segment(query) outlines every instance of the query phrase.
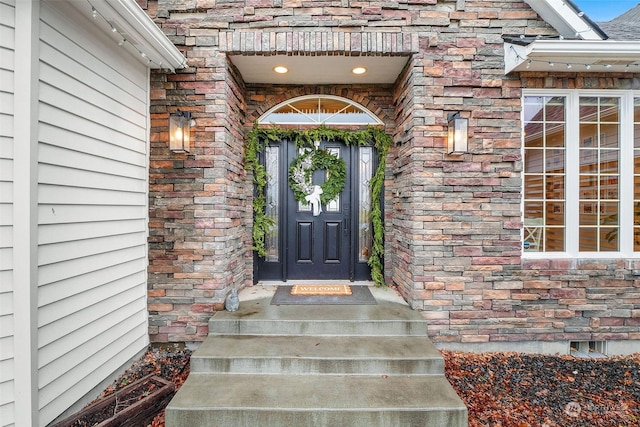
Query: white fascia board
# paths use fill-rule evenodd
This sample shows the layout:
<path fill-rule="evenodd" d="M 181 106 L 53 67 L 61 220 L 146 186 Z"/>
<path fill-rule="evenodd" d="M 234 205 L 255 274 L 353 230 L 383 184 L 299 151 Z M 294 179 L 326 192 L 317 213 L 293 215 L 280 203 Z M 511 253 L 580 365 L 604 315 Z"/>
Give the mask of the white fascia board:
<path fill-rule="evenodd" d="M 522 71 L 520 67 L 524 67 L 526 71 L 530 71 L 531 64 L 525 64 L 529 61 L 528 57 L 527 46 L 505 42 L 504 49 L 505 75 L 515 71 Z"/>
<path fill-rule="evenodd" d="M 175 70 L 177 68 L 186 68 L 186 59 L 182 54 L 138 4 L 133 0 L 86 0 L 84 1 L 68 1 L 67 3 L 72 6 L 91 21 L 95 23 L 96 28 L 107 34 L 116 43 L 121 43 L 123 47 L 141 62 L 150 68 Z"/>
<path fill-rule="evenodd" d="M 537 40 L 525 46 L 509 43 L 505 43 L 505 74 L 516 71 L 551 71 L 560 72 L 564 71 L 579 72 L 640 72 L 640 44 L 636 41 L 616 41 L 604 40 L 598 41 L 576 40 Z"/>
<path fill-rule="evenodd" d="M 576 11 L 568 2 L 568 0 L 525 0 L 536 13 L 546 22 L 559 32 L 559 34 L 566 38 L 579 38 L 585 40 L 605 40 L 603 33 L 593 25 L 584 13 Z"/>
<path fill-rule="evenodd" d="M 151 64 L 151 68 L 170 68 L 163 65 L 170 66 L 171 69 L 186 67 L 186 59 L 182 54 L 140 6 L 133 0 L 105 0 L 117 14 L 112 17 L 115 19 L 121 18 L 125 21 L 120 23 L 124 28 L 126 26 L 132 34 L 135 30 L 135 35 L 140 44 L 137 48 L 146 54 L 150 58 L 156 57 L 161 58 L 158 62 L 154 60 Z M 162 63 L 162 67 L 157 65 Z"/>

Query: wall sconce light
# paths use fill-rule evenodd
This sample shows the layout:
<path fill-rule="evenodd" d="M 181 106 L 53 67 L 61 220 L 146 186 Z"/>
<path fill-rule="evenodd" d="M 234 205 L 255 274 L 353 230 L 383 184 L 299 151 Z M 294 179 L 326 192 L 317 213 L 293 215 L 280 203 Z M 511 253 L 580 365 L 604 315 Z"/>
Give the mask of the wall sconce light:
<path fill-rule="evenodd" d="M 170 150 L 174 152 L 190 152 L 190 138 L 191 116 L 191 112 L 179 111 L 178 112 L 169 114 L 169 140 Z"/>
<path fill-rule="evenodd" d="M 448 118 L 448 130 L 447 151 L 449 154 L 454 153 L 464 153 L 468 151 L 468 119 L 460 116 L 460 112 L 449 113 Z"/>

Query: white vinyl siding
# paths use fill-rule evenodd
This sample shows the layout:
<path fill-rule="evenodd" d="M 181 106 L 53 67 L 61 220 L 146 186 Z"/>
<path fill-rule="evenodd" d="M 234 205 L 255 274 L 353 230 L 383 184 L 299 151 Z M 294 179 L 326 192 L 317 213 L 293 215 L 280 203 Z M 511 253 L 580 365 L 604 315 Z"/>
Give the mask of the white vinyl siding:
<path fill-rule="evenodd" d="M 43 2 L 41 10 L 39 82 L 38 206 L 38 374 L 40 425 L 47 424 L 148 345 L 146 316 L 147 214 L 147 149 L 148 73 L 145 66 L 131 58 L 115 44 L 83 30 L 85 24 L 54 10 L 56 3 Z"/>
<path fill-rule="evenodd" d="M 14 410 L 15 406 L 14 371 L 14 340 L 13 267 L 13 143 L 14 81 L 15 35 L 15 9 L 13 0 L 0 0 L 0 427 L 13 426 L 15 422 Z"/>
<path fill-rule="evenodd" d="M 96 398 L 101 388 L 143 351 L 149 343 L 146 299 L 148 215 L 149 68 L 164 63 L 171 69 L 183 66 L 185 59 L 133 0 L 110 0 L 91 3 L 71 0 L 0 0 L 0 427 L 45 426 Z M 125 33 L 128 43 L 118 44 Z"/>

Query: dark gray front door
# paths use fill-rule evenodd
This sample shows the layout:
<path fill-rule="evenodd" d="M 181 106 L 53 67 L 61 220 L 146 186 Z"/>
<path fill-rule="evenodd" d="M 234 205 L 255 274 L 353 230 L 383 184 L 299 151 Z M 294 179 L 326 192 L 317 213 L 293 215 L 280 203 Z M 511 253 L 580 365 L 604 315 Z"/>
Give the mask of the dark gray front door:
<path fill-rule="evenodd" d="M 265 213 L 275 223 L 265 237 L 266 257 L 255 257 L 255 280 L 331 280 L 370 280 L 370 269 L 367 263 L 371 244 L 371 226 L 369 216 L 371 209 L 369 183 L 376 166 L 375 150 L 370 146 L 360 147 L 346 146 L 339 142 L 322 142 L 321 147 L 343 159 L 347 167 L 346 181 L 343 192 L 334 200 L 323 205 L 321 214 L 315 217 L 311 206 L 302 204 L 295 200 L 293 191 L 288 184 L 288 167 L 299 154 L 292 141 L 269 142 L 262 157 L 269 179 L 265 189 L 266 202 Z M 326 179 L 326 170 L 316 170 L 313 176 L 313 183 L 320 186 Z"/>
<path fill-rule="evenodd" d="M 344 189 L 338 197 L 326 205 L 322 205 L 322 211 L 318 216 L 314 216 L 312 207 L 301 203 L 295 200 L 293 191 L 287 186 L 286 239 L 287 279 L 350 279 L 350 259 L 352 238 L 351 219 L 351 167 L 351 149 L 341 143 L 323 142 L 320 147 L 343 159 L 347 165 L 347 174 Z M 313 184 L 320 185 L 325 181 L 327 172 L 323 170 L 316 170 L 313 174 Z M 294 147 L 289 147 L 287 158 L 287 170 L 293 160 L 298 154 Z"/>

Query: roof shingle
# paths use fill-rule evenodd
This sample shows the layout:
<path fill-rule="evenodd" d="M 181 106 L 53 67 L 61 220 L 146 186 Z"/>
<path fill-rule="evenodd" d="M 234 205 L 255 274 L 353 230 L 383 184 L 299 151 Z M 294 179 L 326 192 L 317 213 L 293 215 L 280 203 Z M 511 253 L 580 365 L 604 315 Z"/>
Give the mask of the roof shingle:
<path fill-rule="evenodd" d="M 640 3 L 638 5 L 619 16 L 607 22 L 598 22 L 597 25 L 613 40 L 640 40 Z"/>

